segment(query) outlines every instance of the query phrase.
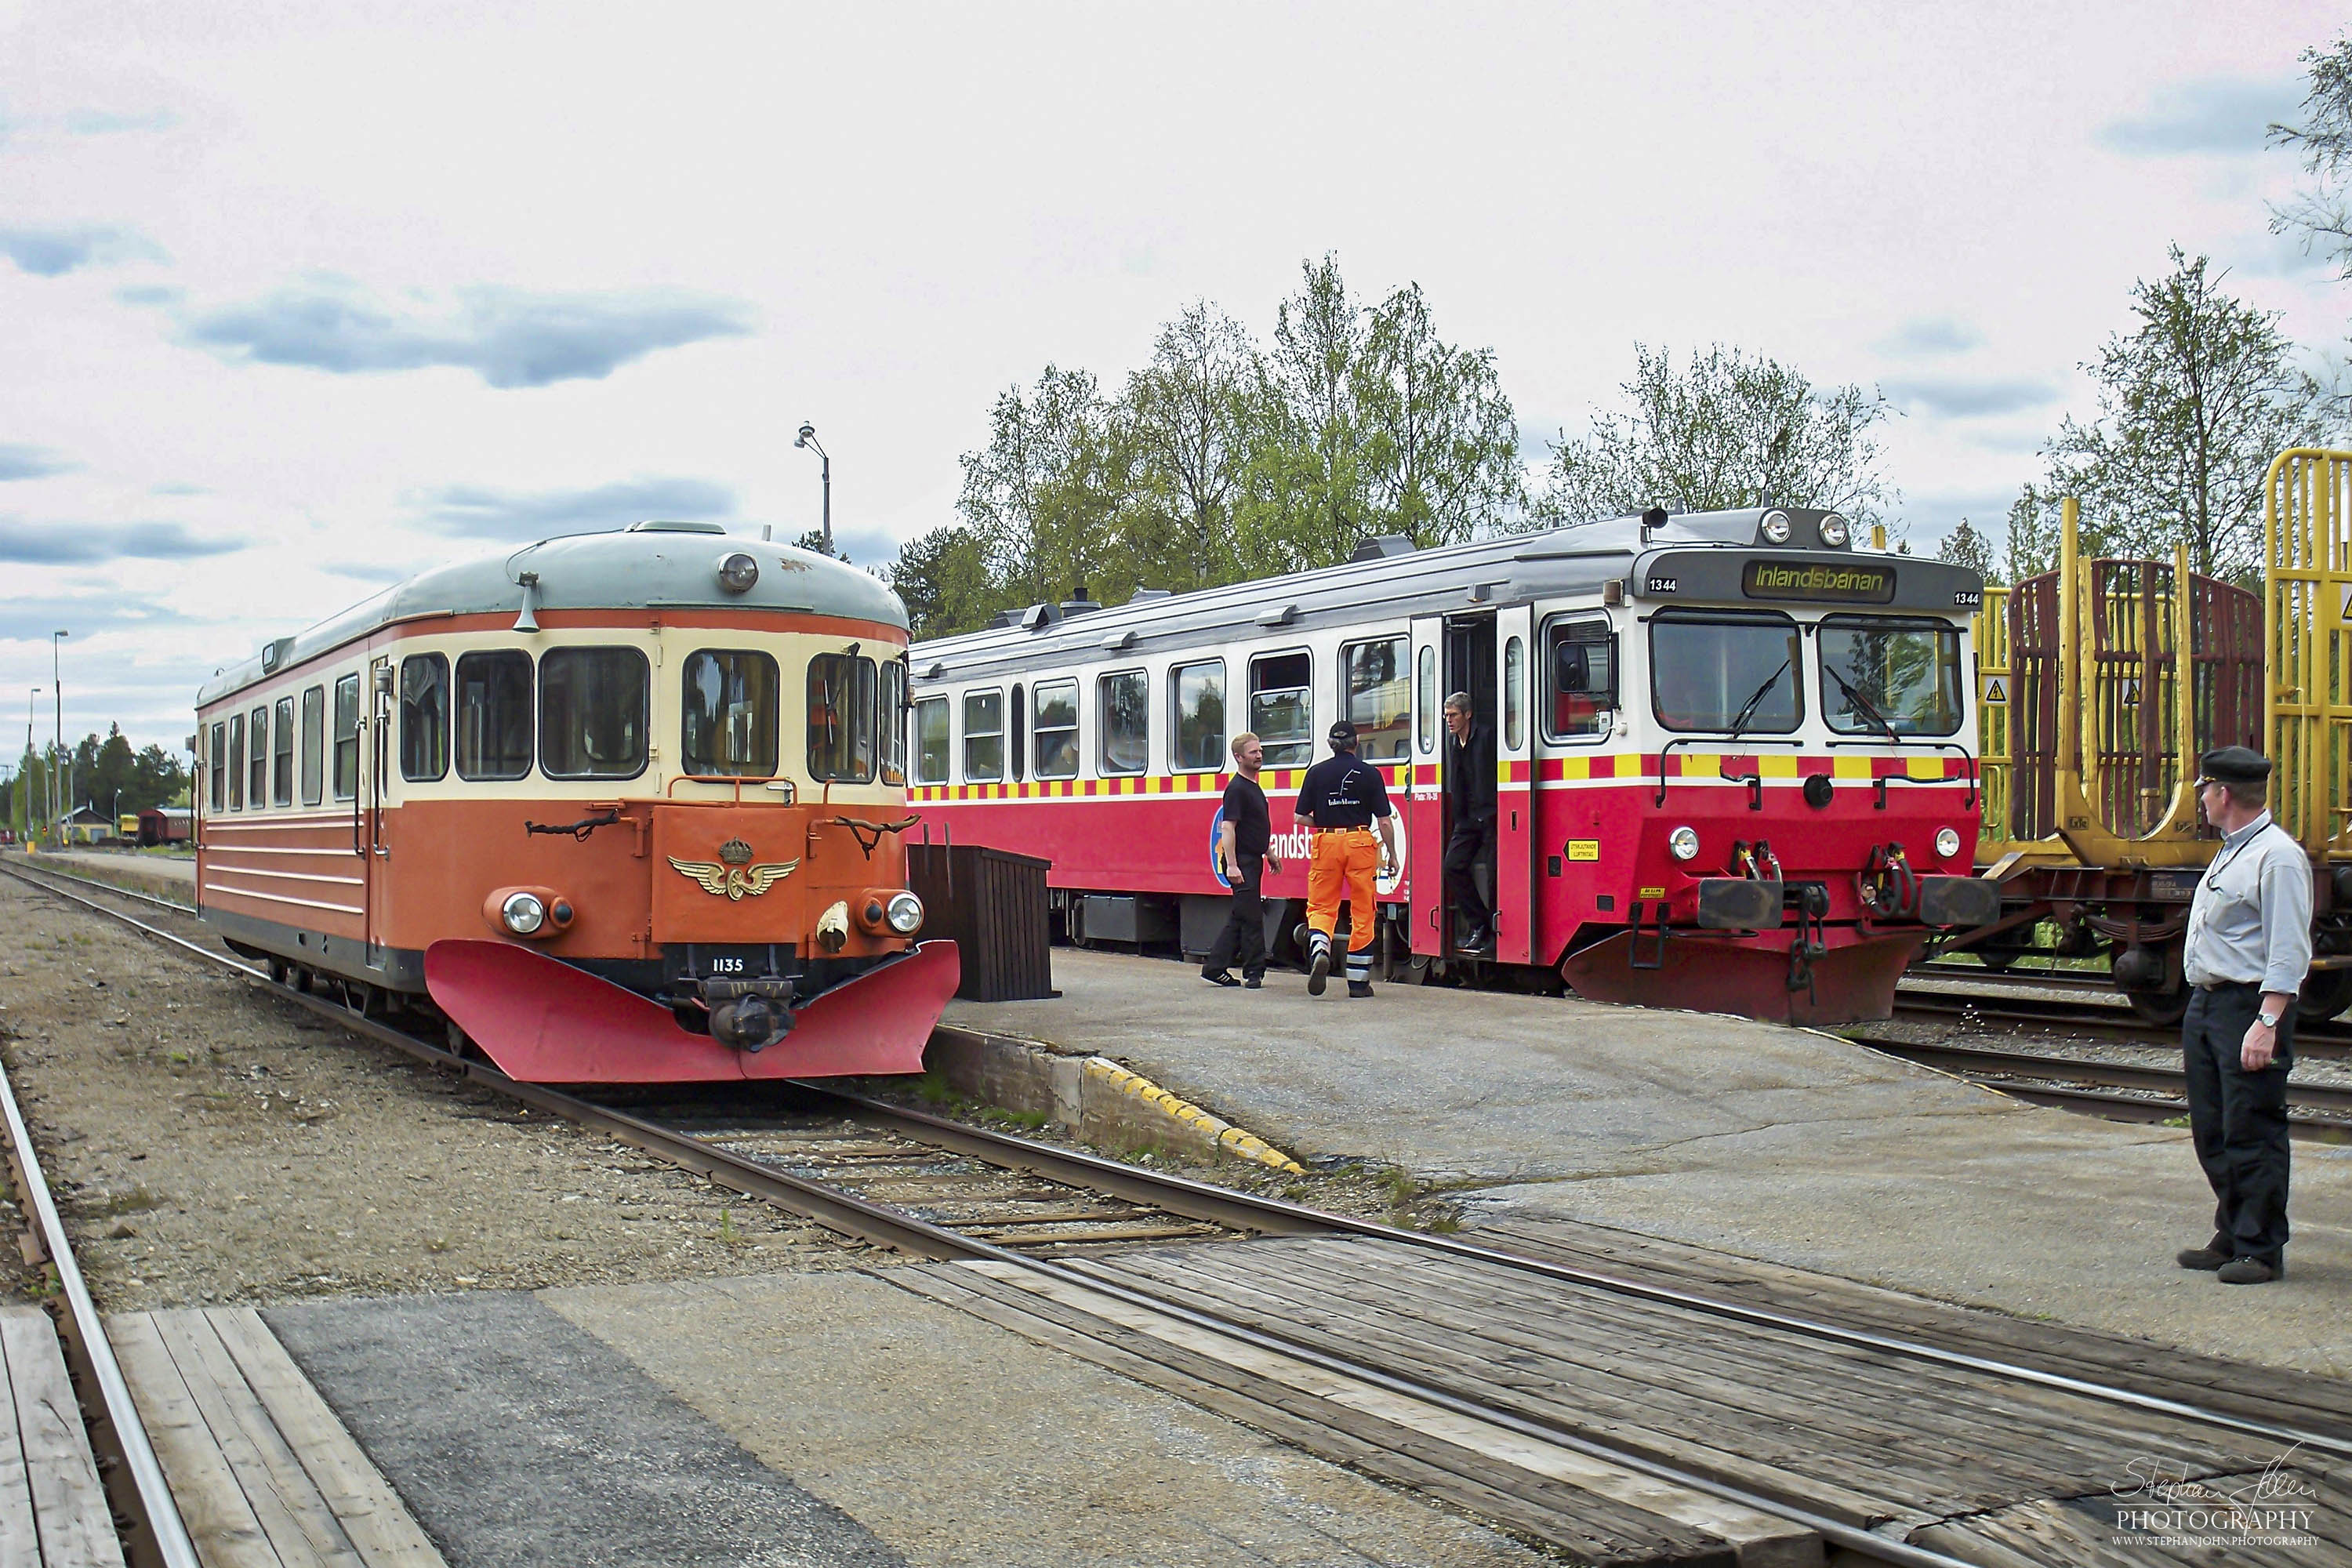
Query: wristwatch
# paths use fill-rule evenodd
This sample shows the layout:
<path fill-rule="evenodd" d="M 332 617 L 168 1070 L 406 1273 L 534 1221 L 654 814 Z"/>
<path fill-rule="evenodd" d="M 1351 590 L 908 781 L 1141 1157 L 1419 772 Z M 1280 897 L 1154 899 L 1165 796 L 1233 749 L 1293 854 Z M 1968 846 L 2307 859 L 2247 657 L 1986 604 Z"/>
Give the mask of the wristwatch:
<path fill-rule="evenodd" d="M 2264 1028 L 2275 1031 L 2278 1027 L 2284 1014 L 2274 1016 L 2267 1013 L 2258 1013 L 2258 1021 Z"/>

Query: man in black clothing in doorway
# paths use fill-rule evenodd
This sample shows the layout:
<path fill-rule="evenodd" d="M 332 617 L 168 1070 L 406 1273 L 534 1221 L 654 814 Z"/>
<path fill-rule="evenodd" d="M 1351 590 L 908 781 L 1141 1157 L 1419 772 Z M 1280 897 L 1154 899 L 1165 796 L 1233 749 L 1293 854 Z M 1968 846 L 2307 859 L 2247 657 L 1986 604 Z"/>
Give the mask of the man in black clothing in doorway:
<path fill-rule="evenodd" d="M 1451 738 L 1445 759 L 1444 776 L 1452 822 L 1444 864 L 1445 895 L 1453 909 L 1468 921 L 1469 934 L 1460 946 L 1463 952 L 1476 953 L 1492 949 L 1493 911 L 1476 885 L 1473 868 L 1483 860 L 1490 861 L 1495 841 L 1496 805 L 1496 756 L 1493 731 L 1475 721 L 1471 697 L 1458 691 L 1447 697 L 1443 710 Z"/>
<path fill-rule="evenodd" d="M 1267 963 L 1261 896 L 1262 875 L 1267 866 L 1279 874 L 1282 863 L 1270 850 L 1270 819 L 1266 799 L 1258 782 L 1264 749 L 1256 735 L 1245 731 L 1234 739 L 1231 748 L 1237 770 L 1223 792 L 1223 813 L 1214 850 L 1218 870 L 1228 879 L 1233 896 L 1228 921 L 1213 943 L 1202 968 L 1203 979 L 1223 986 L 1261 987 Z M 1242 964 L 1244 978 L 1237 982 L 1228 969 L 1235 961 Z"/>

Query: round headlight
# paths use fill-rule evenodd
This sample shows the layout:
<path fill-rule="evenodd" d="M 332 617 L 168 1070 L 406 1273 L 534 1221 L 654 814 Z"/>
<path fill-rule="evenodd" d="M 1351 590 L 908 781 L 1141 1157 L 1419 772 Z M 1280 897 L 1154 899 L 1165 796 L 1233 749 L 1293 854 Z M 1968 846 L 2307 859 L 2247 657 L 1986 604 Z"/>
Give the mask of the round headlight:
<path fill-rule="evenodd" d="M 1787 512 L 1776 510 L 1767 514 L 1761 522 L 1760 531 L 1765 540 L 1774 544 L 1786 544 L 1791 537 L 1791 520 Z"/>
<path fill-rule="evenodd" d="M 530 935 L 539 931 L 545 922 L 547 912 L 541 900 L 530 892 L 518 892 L 509 897 L 501 906 L 501 917 L 508 929 L 519 935 Z"/>
<path fill-rule="evenodd" d="M 737 552 L 728 556 L 719 566 L 718 574 L 721 586 L 730 593 L 742 594 L 754 586 L 760 575 L 757 561 L 748 553 Z"/>
<path fill-rule="evenodd" d="M 888 902 L 886 919 L 891 930 L 900 936 L 911 935 L 922 926 L 925 912 L 921 900 L 912 891 L 901 891 L 893 896 Z"/>
<path fill-rule="evenodd" d="M 1820 536 L 1824 543 L 1832 547 L 1843 548 L 1849 543 L 1851 535 L 1848 522 L 1842 517 L 1834 513 L 1824 516 L 1819 526 Z"/>
<path fill-rule="evenodd" d="M 1678 860 L 1688 861 L 1694 859 L 1698 855 L 1700 845 L 1698 836 L 1694 828 L 1685 826 L 1675 828 L 1670 835 L 1668 844 L 1671 852 Z"/>
<path fill-rule="evenodd" d="M 1958 855 L 1961 847 L 1961 837 L 1958 830 L 1948 826 L 1937 829 L 1935 839 L 1935 847 L 1939 858 L 1949 859 Z"/>

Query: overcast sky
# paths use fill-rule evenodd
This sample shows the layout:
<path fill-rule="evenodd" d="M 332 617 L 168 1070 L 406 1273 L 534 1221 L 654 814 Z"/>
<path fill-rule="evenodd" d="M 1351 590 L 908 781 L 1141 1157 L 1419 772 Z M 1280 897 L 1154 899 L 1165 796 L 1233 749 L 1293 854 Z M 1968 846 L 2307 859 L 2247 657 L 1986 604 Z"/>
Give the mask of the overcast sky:
<path fill-rule="evenodd" d="M 66 728 L 179 744 L 200 679 L 396 577 L 488 543 L 668 515 L 794 535 L 817 522 L 817 464 L 791 439 L 804 416 L 834 454 L 835 530 L 861 564 L 953 516 L 961 453 L 980 445 L 992 397 L 1052 362 L 1118 381 L 1182 305 L 1206 297 L 1265 336 L 1304 258 L 1332 251 L 1362 294 L 1420 281 L 1447 340 L 1493 347 L 1532 462 L 1630 374 L 1636 340 L 1682 352 L 1719 340 L 1889 395 L 1888 472 L 1924 549 L 1961 516 L 1996 524 L 2063 414 L 2094 412 L 2079 363 L 2127 321 L 2133 281 L 2164 272 L 2168 242 L 2208 253 L 2314 353 L 2341 349 L 2352 289 L 2266 226 L 2300 172 L 2263 133 L 2300 104 L 2299 52 L 2343 26 L 2320 5 L 1236 5 L 652 6 L 0 0 L 0 723 L 50 678 L 49 631 L 65 627 Z"/>

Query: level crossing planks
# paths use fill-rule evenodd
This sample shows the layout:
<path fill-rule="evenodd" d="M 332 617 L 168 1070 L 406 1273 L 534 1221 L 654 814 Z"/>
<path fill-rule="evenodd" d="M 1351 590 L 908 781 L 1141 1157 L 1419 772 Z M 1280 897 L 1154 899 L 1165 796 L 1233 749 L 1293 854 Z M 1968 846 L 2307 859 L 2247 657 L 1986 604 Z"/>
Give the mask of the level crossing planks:
<path fill-rule="evenodd" d="M 37 1307 L 0 1307 L 0 1568 L 118 1568 L 125 1561 L 52 1320 Z"/>

